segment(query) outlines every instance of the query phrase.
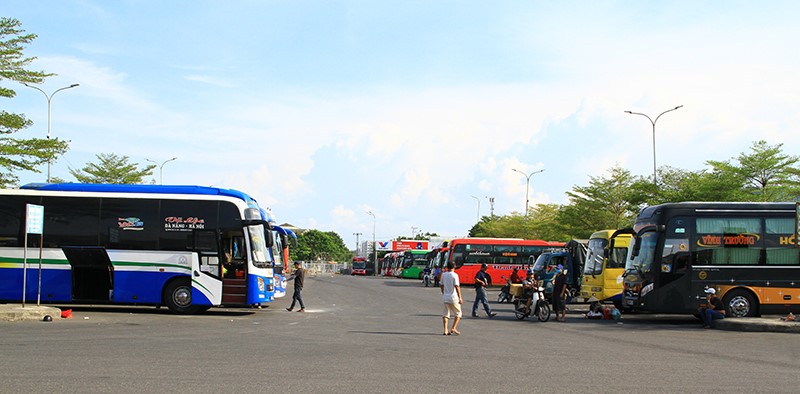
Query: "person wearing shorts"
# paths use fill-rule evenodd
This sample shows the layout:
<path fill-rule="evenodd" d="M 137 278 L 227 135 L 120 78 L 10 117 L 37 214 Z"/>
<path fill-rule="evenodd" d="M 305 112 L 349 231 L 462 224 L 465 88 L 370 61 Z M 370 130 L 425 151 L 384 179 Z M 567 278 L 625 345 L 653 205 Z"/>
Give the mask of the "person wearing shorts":
<path fill-rule="evenodd" d="M 440 287 L 442 294 L 442 299 L 444 307 L 443 316 L 443 326 L 444 330 L 443 335 L 452 335 L 450 334 L 461 335 L 457 328 L 462 316 L 461 306 L 463 302 L 460 287 L 460 283 L 458 275 L 453 270 L 455 265 L 451 262 L 448 262 L 441 276 Z M 453 327 L 449 328 L 449 321 L 451 314 L 454 315 Z"/>

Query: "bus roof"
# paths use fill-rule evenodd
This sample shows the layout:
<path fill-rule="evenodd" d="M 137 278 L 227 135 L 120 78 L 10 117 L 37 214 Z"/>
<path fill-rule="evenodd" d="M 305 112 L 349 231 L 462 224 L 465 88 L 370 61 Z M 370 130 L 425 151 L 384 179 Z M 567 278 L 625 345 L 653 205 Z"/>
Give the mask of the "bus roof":
<path fill-rule="evenodd" d="M 458 239 L 454 239 L 450 241 L 450 247 L 457 244 L 489 244 L 512 245 L 539 246 L 564 246 L 565 242 L 537 240 L 529 240 L 517 238 L 460 238 Z"/>
<path fill-rule="evenodd" d="M 164 194 L 205 195 L 217 195 L 237 198 L 249 203 L 256 200 L 245 193 L 236 190 L 211 187 L 188 185 L 154 185 L 132 184 L 95 184 L 73 183 L 31 183 L 19 187 L 22 189 L 48 191 L 88 192 L 105 193 L 141 193 Z"/>

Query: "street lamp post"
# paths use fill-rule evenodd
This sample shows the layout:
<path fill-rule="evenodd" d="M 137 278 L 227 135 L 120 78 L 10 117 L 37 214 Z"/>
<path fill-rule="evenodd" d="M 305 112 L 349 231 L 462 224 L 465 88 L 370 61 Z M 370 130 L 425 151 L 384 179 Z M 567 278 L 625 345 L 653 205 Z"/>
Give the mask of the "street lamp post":
<path fill-rule="evenodd" d="M 526 218 L 528 215 L 529 197 L 529 189 L 530 177 L 535 174 L 545 171 L 544 169 L 532 172 L 528 174 L 526 174 L 526 173 L 516 169 L 512 169 L 512 171 L 518 172 L 522 174 L 526 177 L 526 197 L 525 210 L 525 214 Z"/>
<path fill-rule="evenodd" d="M 377 274 L 378 272 L 377 251 L 375 235 L 376 222 L 376 218 L 375 214 L 371 211 L 367 211 L 367 215 L 368 214 L 373 217 L 373 250 L 374 254 L 373 256 L 374 274 Z"/>
<path fill-rule="evenodd" d="M 45 91 L 38 87 L 23 83 L 26 86 L 39 91 L 46 97 L 48 106 L 48 112 L 47 135 L 48 141 L 51 137 L 51 106 L 52 98 L 57 92 L 79 86 L 79 84 L 74 84 L 64 87 L 58 89 L 53 91 L 49 96 Z M 50 183 L 51 179 L 50 173 L 51 167 L 51 161 L 52 160 L 48 159 L 47 178 L 47 183 Z"/>
<path fill-rule="evenodd" d="M 476 223 L 480 222 L 480 199 L 474 195 L 470 197 L 474 198 L 477 202 L 477 212 Z"/>
<path fill-rule="evenodd" d="M 173 158 L 166 160 L 159 165 L 159 163 L 153 160 L 149 159 L 146 158 L 145 160 L 153 163 L 157 166 L 159 166 L 160 183 L 159 184 L 163 185 L 163 168 L 165 164 L 172 161 L 177 160 L 177 157 L 173 157 Z"/>
<path fill-rule="evenodd" d="M 640 115 L 646 117 L 650 121 L 652 125 L 653 145 L 653 169 L 654 185 L 658 184 L 657 183 L 656 166 L 656 148 L 655 139 L 656 123 L 661 116 L 668 112 L 674 111 L 682 107 L 684 105 L 680 105 L 673 108 L 665 111 L 660 114 L 653 120 L 647 115 L 643 113 L 634 112 L 627 110 L 623 112 L 635 115 Z"/>

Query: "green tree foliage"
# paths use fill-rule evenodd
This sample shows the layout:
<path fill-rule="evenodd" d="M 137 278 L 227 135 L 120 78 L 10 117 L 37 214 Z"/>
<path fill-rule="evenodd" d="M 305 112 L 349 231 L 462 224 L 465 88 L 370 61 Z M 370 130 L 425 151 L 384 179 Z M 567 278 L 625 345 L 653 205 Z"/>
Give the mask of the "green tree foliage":
<path fill-rule="evenodd" d="M 540 239 L 554 241 L 568 239 L 568 235 L 558 221 L 560 207 L 555 204 L 537 204 L 529 209 L 529 215 L 525 217 L 515 212 L 508 215 L 491 217 L 485 216 L 470 230 L 469 235 L 473 237 L 514 238 L 533 239 Z"/>
<path fill-rule="evenodd" d="M 69 172 L 81 183 L 129 184 L 141 184 L 146 176 L 151 176 L 156 165 L 147 165 L 140 169 L 136 163 L 128 163 L 129 157 L 125 156 L 120 157 L 115 154 L 97 154 L 98 163 L 88 163 L 81 171 L 69 167 Z"/>
<path fill-rule="evenodd" d="M 617 166 L 609 170 L 609 177 L 590 177 L 589 186 L 574 186 L 572 191 L 566 193 L 570 200 L 570 204 L 562 210 L 560 218 L 568 233 L 574 238 L 587 238 L 594 231 L 602 229 L 614 229 L 628 227 L 632 225 L 639 210 L 637 203 L 642 197 L 642 193 L 638 193 L 631 187 L 637 179 L 627 170 Z"/>
<path fill-rule="evenodd" d="M 66 152 L 68 148 L 68 142 L 55 139 L 21 139 L 11 138 L 10 135 L 31 126 L 32 122 L 22 114 L 11 113 L 0 110 L 0 186 L 4 187 L 10 185 L 16 184 L 19 179 L 15 172 L 21 170 L 40 172 L 39 166 Z M 53 75 L 40 71 L 33 71 L 26 69 L 36 57 L 26 57 L 23 53 L 24 48 L 36 38 L 36 34 L 26 34 L 18 20 L 4 17 L 0 19 L 0 83 L 6 80 L 22 83 L 41 83 L 45 77 Z M 15 90 L 0 85 L 0 97 L 11 99 L 16 96 Z"/>
<path fill-rule="evenodd" d="M 739 196 L 747 200 L 758 201 L 785 201 L 798 197 L 797 164 L 800 158 L 782 153 L 783 144 L 769 145 L 766 141 L 762 140 L 753 143 L 750 154 L 741 153 L 735 159 L 724 161 L 707 161 L 708 165 L 712 166 L 713 170 L 734 181 L 739 182 L 743 194 Z"/>
<path fill-rule="evenodd" d="M 317 230 L 308 230 L 298 235 L 296 248 L 290 250 L 291 260 L 314 261 L 324 261 L 322 262 L 335 261 L 340 262 L 349 261 L 353 258 L 351 251 L 349 251 L 341 237 L 336 232 L 324 232 Z"/>

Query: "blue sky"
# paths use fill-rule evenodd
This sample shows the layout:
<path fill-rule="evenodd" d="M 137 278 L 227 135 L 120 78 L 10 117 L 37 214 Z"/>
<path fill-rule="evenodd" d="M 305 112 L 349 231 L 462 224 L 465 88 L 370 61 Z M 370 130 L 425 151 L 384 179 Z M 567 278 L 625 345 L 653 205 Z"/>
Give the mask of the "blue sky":
<path fill-rule="evenodd" d="M 416 230 L 450 236 L 465 235 L 475 222 L 480 197 L 480 215 L 489 215 L 488 197 L 494 197 L 496 215 L 525 210 L 525 177 L 511 170 L 544 171 L 531 177 L 530 203 L 567 203 L 565 192 L 618 165 L 645 177 L 652 173 L 652 128 L 646 118 L 624 114 L 625 109 L 655 115 L 681 104 L 685 107 L 665 115 L 656 123 L 657 164 L 699 171 L 707 160 L 727 160 L 745 151 L 757 140 L 784 144 L 784 152 L 797 155 L 800 145 L 796 124 L 800 124 L 800 52 L 795 51 L 800 3 L 793 2 L 471 1 L 2 1 L 0 15 L 21 20 L 25 31 L 39 35 L 26 54 L 39 57 L 33 67 L 58 74 L 39 86 L 47 92 L 78 82 L 80 87 L 57 93 L 52 100 L 52 135 L 72 142 L 69 153 L 53 164 L 51 175 L 71 180 L 68 168 L 81 168 L 99 153 L 124 155 L 141 164 L 178 157 L 163 167 L 163 183 L 210 185 L 243 190 L 277 213 L 278 221 L 338 233 L 352 249 L 356 231 L 371 239 L 374 213 L 377 239 L 384 240 Z M 19 136 L 46 136 L 47 102 L 40 92 L 3 80 L 18 96 L 3 103 L 3 110 L 24 113 L 36 123 Z M 45 181 L 46 168 L 40 173 L 21 173 L 22 183 Z"/>

